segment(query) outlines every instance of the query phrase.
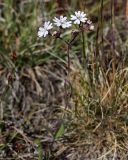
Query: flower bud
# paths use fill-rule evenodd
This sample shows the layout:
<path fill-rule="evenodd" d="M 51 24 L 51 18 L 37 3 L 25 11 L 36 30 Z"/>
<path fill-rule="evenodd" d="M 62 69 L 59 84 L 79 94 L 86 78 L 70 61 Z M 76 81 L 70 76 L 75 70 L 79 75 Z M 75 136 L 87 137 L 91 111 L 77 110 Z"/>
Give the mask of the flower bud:
<path fill-rule="evenodd" d="M 90 25 L 89 30 L 93 31 L 94 29 L 94 25 Z"/>
<path fill-rule="evenodd" d="M 86 24 L 87 23 L 89 25 L 93 24 L 92 23 L 92 21 L 91 20 L 87 20 Z"/>
<path fill-rule="evenodd" d="M 52 34 L 52 36 L 56 38 L 60 38 L 61 32 L 57 31 L 54 31 Z"/>
<path fill-rule="evenodd" d="M 74 29 L 71 33 L 73 37 L 76 37 L 79 33 L 79 31 L 75 30 Z"/>

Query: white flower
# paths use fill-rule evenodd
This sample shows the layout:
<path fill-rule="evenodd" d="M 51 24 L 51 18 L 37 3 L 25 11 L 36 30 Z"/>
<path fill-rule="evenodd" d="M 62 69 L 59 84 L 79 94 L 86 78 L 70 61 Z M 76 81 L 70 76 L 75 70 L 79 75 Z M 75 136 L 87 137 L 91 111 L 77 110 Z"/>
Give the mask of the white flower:
<path fill-rule="evenodd" d="M 84 23 L 87 19 L 86 14 L 84 12 L 78 11 L 79 12 L 75 12 L 75 15 L 71 15 L 71 20 L 74 21 L 74 24 L 80 24 L 82 21 Z"/>
<path fill-rule="evenodd" d="M 55 25 L 59 27 L 63 25 L 67 20 L 67 17 L 59 16 L 61 17 L 57 18 L 55 17 L 53 20 Z"/>
<path fill-rule="evenodd" d="M 51 24 L 49 20 L 48 22 L 45 22 L 43 26 L 44 27 L 40 27 L 38 32 L 38 36 L 41 37 L 46 37 L 48 35 L 48 31 L 53 28 L 52 23 Z"/>
<path fill-rule="evenodd" d="M 71 21 L 67 21 L 67 17 L 61 16 L 59 18 L 55 17 L 53 20 L 55 25 L 59 27 L 65 28 L 69 28 L 70 27 L 72 22 Z"/>

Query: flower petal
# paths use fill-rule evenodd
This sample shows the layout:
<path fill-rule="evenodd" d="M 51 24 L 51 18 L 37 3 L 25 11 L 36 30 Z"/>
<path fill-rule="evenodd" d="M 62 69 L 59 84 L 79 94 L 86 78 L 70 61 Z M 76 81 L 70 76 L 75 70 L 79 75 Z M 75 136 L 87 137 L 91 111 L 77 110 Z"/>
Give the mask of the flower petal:
<path fill-rule="evenodd" d="M 43 27 L 39 27 L 39 31 L 43 31 L 45 29 Z"/>
<path fill-rule="evenodd" d="M 76 20 L 78 18 L 76 16 L 72 15 L 71 16 L 71 20 Z"/>
<path fill-rule="evenodd" d="M 45 38 L 48 33 L 48 31 L 46 30 L 43 35 Z"/>
<path fill-rule="evenodd" d="M 80 24 L 80 20 L 78 19 L 73 22 L 76 24 Z"/>
<path fill-rule="evenodd" d="M 38 31 L 37 35 L 38 33 L 38 37 L 42 37 L 43 36 L 43 32 L 42 31 Z"/>

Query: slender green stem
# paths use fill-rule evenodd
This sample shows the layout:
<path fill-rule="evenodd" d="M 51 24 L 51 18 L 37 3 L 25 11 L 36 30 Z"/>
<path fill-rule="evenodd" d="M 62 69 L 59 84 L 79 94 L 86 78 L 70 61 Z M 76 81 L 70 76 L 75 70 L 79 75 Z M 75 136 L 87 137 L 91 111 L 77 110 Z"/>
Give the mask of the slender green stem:
<path fill-rule="evenodd" d="M 86 57 L 87 59 L 86 54 L 86 49 L 85 40 L 85 36 L 84 31 L 81 31 L 82 35 L 82 40 L 83 48 L 83 52 L 81 53 L 83 53 L 82 57 L 83 61 L 83 65 L 86 69 L 87 64 L 86 66 Z"/>
<path fill-rule="evenodd" d="M 68 73 L 70 70 L 70 44 L 68 44 L 67 54 L 68 58 Z"/>

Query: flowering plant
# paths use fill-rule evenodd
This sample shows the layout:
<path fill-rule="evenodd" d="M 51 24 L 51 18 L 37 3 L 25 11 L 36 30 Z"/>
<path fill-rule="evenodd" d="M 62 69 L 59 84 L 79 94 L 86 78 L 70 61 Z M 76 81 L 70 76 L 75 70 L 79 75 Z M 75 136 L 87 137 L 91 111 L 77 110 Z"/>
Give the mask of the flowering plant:
<path fill-rule="evenodd" d="M 39 27 L 38 34 L 39 37 L 46 37 L 48 35 L 52 36 L 56 38 L 58 38 L 62 40 L 67 44 L 68 48 L 67 52 L 68 58 L 68 67 L 70 70 L 70 60 L 69 51 L 73 43 L 73 42 L 77 36 L 81 33 L 82 34 L 83 44 L 83 59 L 86 59 L 85 46 L 85 41 L 84 32 L 86 31 L 90 31 L 94 30 L 94 26 L 90 20 L 88 19 L 86 14 L 82 11 L 75 11 L 75 12 L 72 16 L 71 14 L 70 20 L 65 16 L 61 15 L 60 17 L 54 17 L 51 23 L 50 21 L 44 23 L 42 27 Z M 73 24 L 78 25 L 79 30 L 72 31 L 72 37 L 70 41 L 65 41 L 61 36 L 62 31 L 67 28 L 73 27 Z M 53 30 L 55 27 L 59 28 L 59 31 L 57 28 L 55 31 Z"/>

